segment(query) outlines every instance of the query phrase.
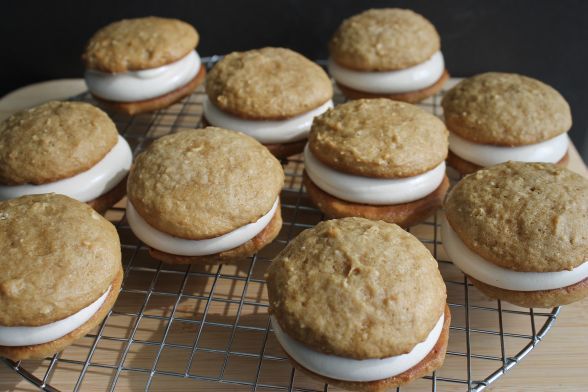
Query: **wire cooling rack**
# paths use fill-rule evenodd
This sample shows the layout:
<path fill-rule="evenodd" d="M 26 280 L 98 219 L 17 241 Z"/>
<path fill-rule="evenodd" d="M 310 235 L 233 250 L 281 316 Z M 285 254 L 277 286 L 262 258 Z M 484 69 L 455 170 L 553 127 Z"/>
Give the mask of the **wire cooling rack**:
<path fill-rule="evenodd" d="M 41 361 L 2 361 L 34 385 L 45 391 L 176 391 L 191 390 L 240 391 L 319 391 L 336 390 L 293 369 L 275 339 L 270 323 L 264 273 L 272 258 L 297 234 L 322 220 L 323 216 L 309 201 L 301 181 L 303 163 L 299 157 L 283 161 L 286 183 L 281 196 L 284 223 L 279 238 L 256 255 L 233 264 L 178 266 L 167 265 L 151 258 L 146 248 L 132 233 L 125 218 L 124 200 L 105 214 L 116 226 L 121 238 L 125 275 L 119 299 L 103 323 L 88 335 L 61 353 Z M 427 246 L 437 260 L 448 289 L 448 301 L 452 314 L 448 351 L 444 366 L 437 371 L 398 390 L 481 391 L 514 367 L 545 337 L 557 318 L 560 309 L 525 309 L 485 298 L 446 257 L 439 236 L 440 212 L 426 222 L 410 228 L 411 232 Z M 201 88 L 181 102 L 159 112 L 131 117 L 111 114 L 121 133 L 129 142 L 136 156 L 153 140 L 183 127 L 200 127 L 204 92 Z M 437 115 L 441 115 L 440 102 L 442 92 L 419 105 Z M 203 59 L 209 67 L 217 61 L 218 56 Z M 88 93 L 75 98 L 92 102 Z M 335 101 L 342 102 L 342 95 L 336 94 Z"/>

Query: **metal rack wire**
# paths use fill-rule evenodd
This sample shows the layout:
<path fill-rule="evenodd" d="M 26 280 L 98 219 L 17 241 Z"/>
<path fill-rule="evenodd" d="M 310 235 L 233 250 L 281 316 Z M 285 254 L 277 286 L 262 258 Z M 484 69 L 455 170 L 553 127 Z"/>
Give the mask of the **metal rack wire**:
<path fill-rule="evenodd" d="M 287 182 L 281 196 L 284 224 L 278 239 L 254 256 L 234 264 L 178 266 L 167 265 L 150 258 L 146 249 L 132 233 L 125 219 L 124 200 L 105 215 L 115 224 L 121 237 L 125 275 L 119 299 L 103 323 L 90 334 L 63 352 L 42 361 L 15 362 L 5 359 L 0 360 L 43 391 L 82 391 L 98 385 L 104 390 L 227 390 L 268 391 L 272 390 L 305 391 L 335 390 L 292 368 L 273 335 L 267 311 L 268 304 L 263 273 L 273 258 L 297 233 L 321 221 L 324 217 L 309 201 L 301 181 L 303 163 L 298 157 L 283 161 Z M 440 214 L 410 229 L 431 251 L 437 260 L 448 288 L 448 301 L 453 316 L 448 351 L 444 366 L 436 372 L 397 390 L 481 391 L 514 367 L 545 337 L 558 316 L 559 308 L 541 310 L 525 309 L 485 298 L 447 258 L 439 238 Z M 121 134 L 126 137 L 136 155 L 154 139 L 183 127 L 193 128 L 200 125 L 204 94 L 202 88 L 181 102 L 159 112 L 129 117 L 112 114 Z M 420 106 L 437 115 L 441 115 L 439 102 L 442 93 L 423 102 Z M 204 59 L 208 67 L 218 61 L 217 56 Z M 92 100 L 87 93 L 75 99 Z M 340 102 L 344 99 L 338 94 L 335 99 Z"/>

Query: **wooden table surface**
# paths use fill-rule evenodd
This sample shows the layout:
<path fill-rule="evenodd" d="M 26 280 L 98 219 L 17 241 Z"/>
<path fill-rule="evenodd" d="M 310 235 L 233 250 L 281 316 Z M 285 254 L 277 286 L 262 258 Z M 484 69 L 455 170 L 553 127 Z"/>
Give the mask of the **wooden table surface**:
<path fill-rule="evenodd" d="M 588 391 L 588 299 L 563 307 L 554 327 L 540 344 L 517 366 L 488 389 L 494 391 L 540 391 L 547 390 L 570 391 Z M 49 98 L 64 98 L 83 91 L 84 87 L 80 80 L 61 80 L 23 89 L 0 100 L 0 119 L 15 110 L 39 103 Z M 32 391 L 37 390 L 12 371 L 0 364 L 0 391 Z M 588 178 L 588 171 L 573 145 L 570 151 L 569 168 Z M 125 392 L 143 390 L 145 385 L 137 386 L 130 383 L 119 383 L 116 390 Z M 82 390 L 102 391 L 106 389 L 105 385 L 99 381 L 94 382 L 90 381 Z M 212 390 L 234 390 L 238 387 L 211 384 L 207 389 Z M 176 387 L 171 383 L 169 387 L 162 386 L 152 389 L 175 391 Z M 189 388 L 177 387 L 177 390 L 199 390 L 198 386 L 194 385 Z M 236 371 L 247 372 L 251 369 L 237 369 Z M 68 380 L 60 380 L 66 384 Z"/>

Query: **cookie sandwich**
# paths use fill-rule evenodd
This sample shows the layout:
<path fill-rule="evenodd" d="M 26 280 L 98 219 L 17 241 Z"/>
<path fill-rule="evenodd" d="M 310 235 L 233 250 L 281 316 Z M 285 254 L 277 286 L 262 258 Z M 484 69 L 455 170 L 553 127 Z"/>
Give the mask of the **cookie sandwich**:
<path fill-rule="evenodd" d="M 401 385 L 432 372 L 443 364 L 446 350 L 451 315 L 446 304 L 446 289 L 436 261 L 422 243 L 397 225 L 360 218 L 346 218 L 338 220 L 324 221 L 300 234 L 274 259 L 266 274 L 272 326 L 278 342 L 296 367 L 325 382 L 346 389 L 362 391 L 383 390 Z"/>
<path fill-rule="evenodd" d="M 152 16 L 148 17 L 121 20 L 107 25 L 94 34 L 87 44 L 82 58 L 86 66 L 85 79 L 88 89 L 97 100 L 108 107 L 133 115 L 139 113 L 152 111 L 169 106 L 192 92 L 204 79 L 206 71 L 196 50 L 199 40 L 199 34 L 191 25 L 179 20 Z"/>
<path fill-rule="evenodd" d="M 434 26 L 424 17 L 410 10 L 394 8 L 368 10 L 344 20 L 332 37 L 329 44 L 330 57 L 328 67 L 330 73 L 345 96 L 351 99 L 382 97 L 414 103 L 433 95 L 438 92 L 449 77 L 441 50 L 439 35 Z"/>
<path fill-rule="evenodd" d="M 280 158 L 299 153 L 303 150 L 313 118 L 333 106 L 332 100 L 333 92 L 330 80 L 321 67 L 296 52 L 283 48 L 266 47 L 261 49 L 230 53 L 214 66 L 207 78 L 206 85 L 207 98 L 204 102 L 203 115 L 206 124 L 247 133 L 263 144 L 276 156 Z"/>
<path fill-rule="evenodd" d="M 282 223 L 279 201 L 279 196 L 284 180 L 284 173 L 278 160 L 263 146 L 254 139 L 242 133 L 211 127 L 203 129 L 184 130 L 158 139 L 137 157 L 129 175 L 128 192 L 127 219 L 132 230 L 150 249 L 150 253 L 154 258 L 170 263 L 180 264 L 196 262 L 222 262 L 251 255 L 271 242 L 279 233 Z"/>
<path fill-rule="evenodd" d="M 434 213 L 441 205 L 449 183 L 445 173 L 445 158 L 447 154 L 447 131 L 442 121 L 433 115 L 411 104 L 381 98 L 355 100 L 337 106 L 314 120 L 304 155 L 305 170 L 303 181 L 311 200 L 328 216 L 337 218 L 355 216 L 395 223 L 406 227 L 423 220 Z"/>
<path fill-rule="evenodd" d="M 478 75 L 462 81 L 446 93 L 442 101 L 446 125 L 450 131 L 448 164 L 462 174 L 471 173 L 479 169 L 508 161 L 545 162 L 567 165 L 569 140 L 567 133 L 572 124 L 570 108 L 565 99 L 553 88 L 535 79 L 517 74 L 491 72 Z"/>
<path fill-rule="evenodd" d="M 588 296 L 588 180 L 577 174 L 553 164 L 539 163 L 508 162 L 479 171 L 464 178 L 450 192 L 445 203 L 446 219 L 442 225 L 443 244 L 449 257 L 483 293 L 493 298 L 504 300 L 523 307 L 551 307 L 570 303 Z"/>
<path fill-rule="evenodd" d="M 87 203 L 100 212 L 104 212 L 122 198 L 126 191 L 126 177 L 132 163 L 132 153 L 126 140 L 119 135 L 115 125 L 105 112 L 88 103 L 52 101 L 33 108 L 15 113 L 0 123 L 0 200 L 4 200 L 30 194 L 59 193 Z"/>
<path fill-rule="evenodd" d="M 60 351 L 85 335 L 102 322 L 112 307 L 119 293 L 123 275 L 119 237 L 113 225 L 88 206 L 63 195 L 46 194 L 26 196 L 0 202 L 0 357 L 6 357 L 16 361 L 26 359 L 41 359 Z"/>

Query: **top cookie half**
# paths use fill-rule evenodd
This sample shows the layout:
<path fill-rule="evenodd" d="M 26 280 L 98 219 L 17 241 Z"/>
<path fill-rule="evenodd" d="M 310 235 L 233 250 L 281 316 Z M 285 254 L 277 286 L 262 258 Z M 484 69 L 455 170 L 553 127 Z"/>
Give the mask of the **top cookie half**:
<path fill-rule="evenodd" d="M 217 63 L 207 76 L 206 89 L 209 99 L 220 109 L 236 116 L 248 119 L 271 120 L 281 120 L 305 113 L 318 107 L 332 98 L 333 92 L 330 78 L 321 67 L 303 56 L 289 49 L 268 47 L 244 52 L 233 52 Z"/>
<path fill-rule="evenodd" d="M 178 60 L 185 56 L 197 46 L 199 39 L 198 32 L 189 24 L 179 20 L 152 16 L 142 18 L 126 19 L 112 23 L 98 30 L 90 39 L 87 44 L 82 58 L 85 63 L 86 68 L 111 73 L 116 73 L 160 67 Z"/>
<path fill-rule="evenodd" d="M 314 156 L 328 166 L 347 173 L 370 177 L 387 178 L 409 177 L 423 173 L 434 168 L 446 159 L 448 148 L 448 133 L 442 121 L 435 116 L 414 105 L 385 99 L 363 99 L 352 101 L 339 105 L 314 119 L 309 136 L 309 147 Z"/>
<path fill-rule="evenodd" d="M 588 180 L 575 173 L 552 164 L 538 163 L 507 162 L 477 172 L 462 179 L 448 195 L 445 206 L 448 221 L 464 243 L 473 251 L 492 263 L 515 271 L 540 272 L 571 270 L 588 260 Z"/>
<path fill-rule="evenodd" d="M 333 36 L 329 44 L 330 57 L 340 65 L 347 68 L 360 71 L 391 71 L 411 67 L 424 62 L 432 57 L 434 53 L 440 50 L 440 38 L 435 28 L 426 18 L 408 9 L 389 8 L 385 9 L 371 9 L 346 19 L 339 27 Z"/>
<path fill-rule="evenodd" d="M 490 72 L 465 79 L 445 94 L 442 101 L 445 119 L 448 129 L 467 140 L 477 143 L 504 146 L 517 146 L 538 143 L 552 138 L 569 130 L 572 124 L 570 108 L 565 99 L 553 88 L 535 79 L 518 74 Z"/>
<path fill-rule="evenodd" d="M 73 176 L 89 169 L 105 157 L 118 141 L 118 132 L 115 125 L 105 112 L 88 103 L 52 101 L 42 105 L 16 113 L 0 123 L 0 184 L 15 185 L 28 183 L 39 184 L 52 182 Z"/>

